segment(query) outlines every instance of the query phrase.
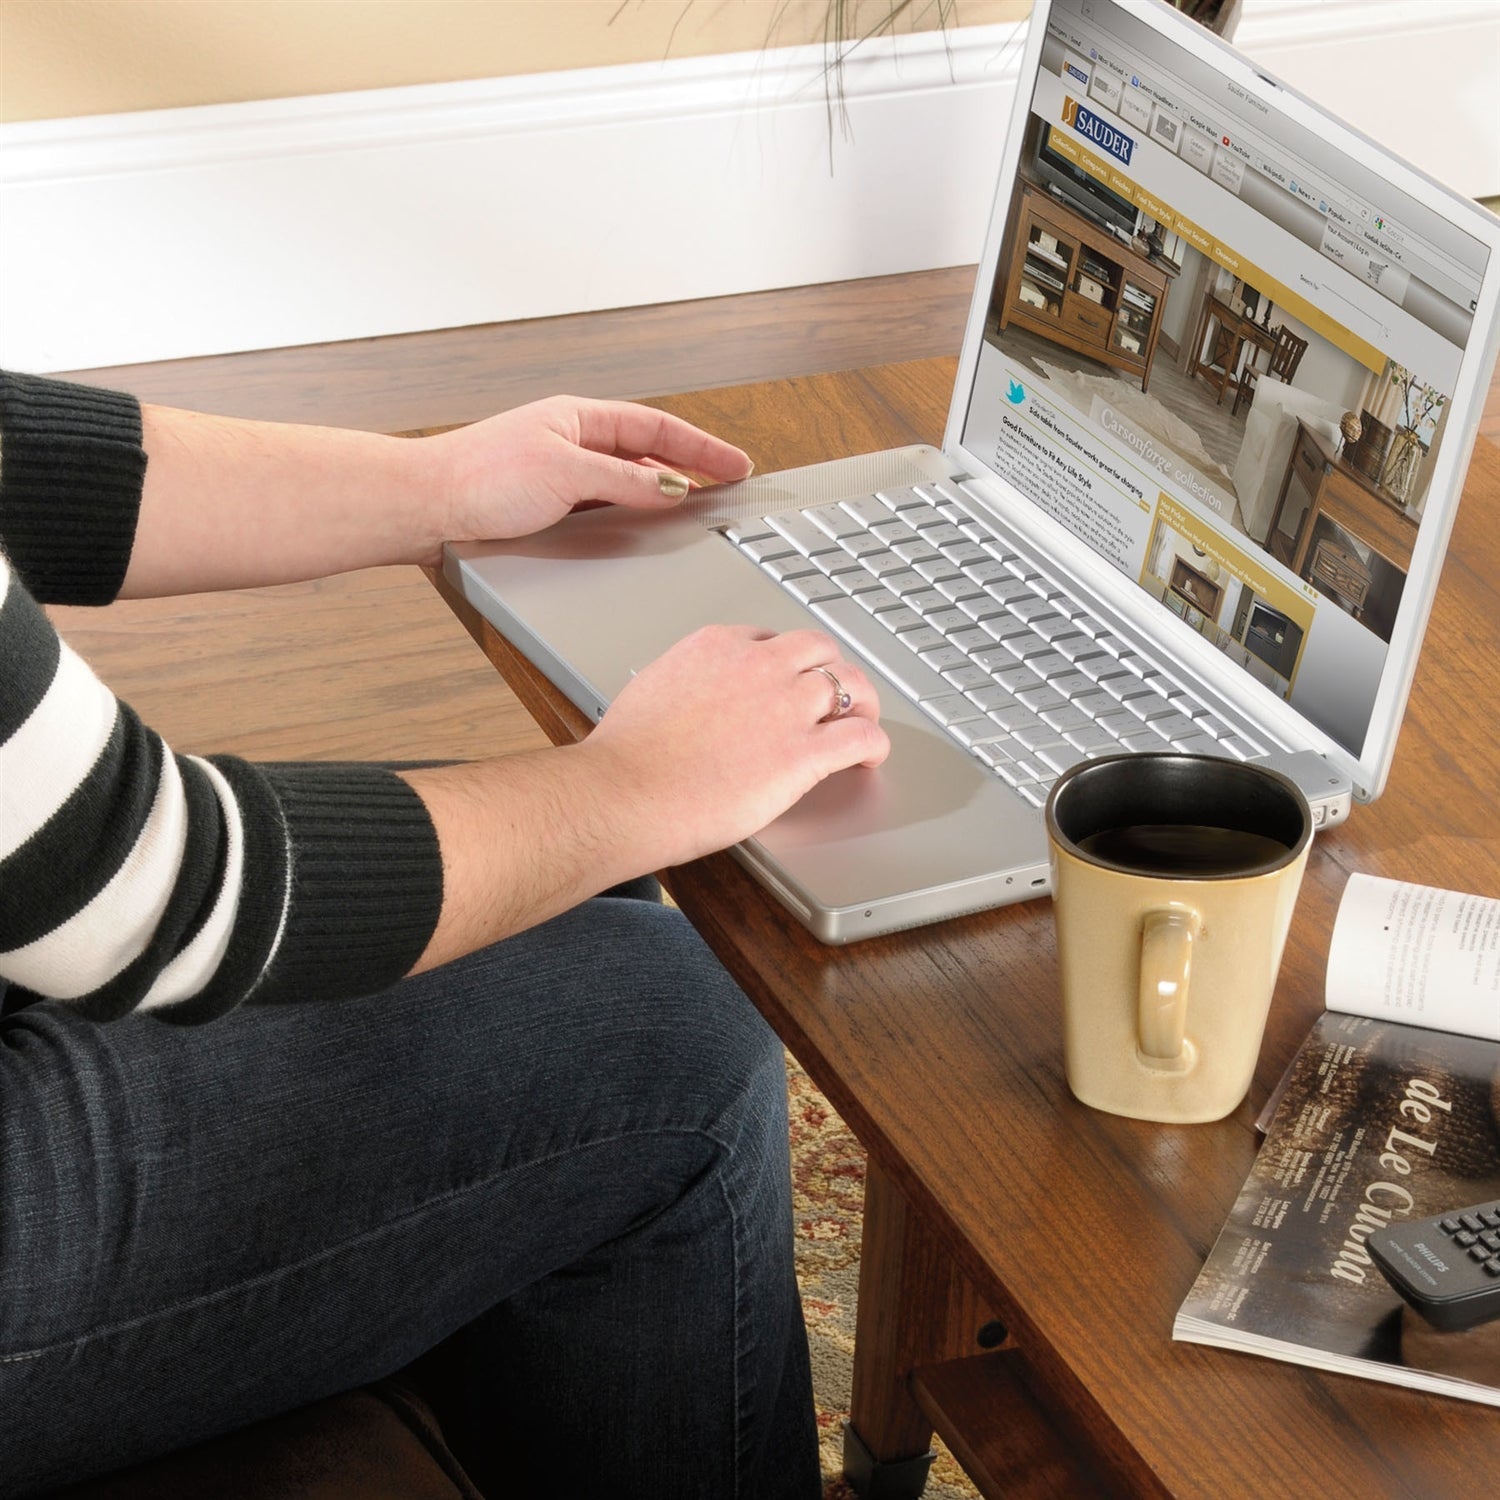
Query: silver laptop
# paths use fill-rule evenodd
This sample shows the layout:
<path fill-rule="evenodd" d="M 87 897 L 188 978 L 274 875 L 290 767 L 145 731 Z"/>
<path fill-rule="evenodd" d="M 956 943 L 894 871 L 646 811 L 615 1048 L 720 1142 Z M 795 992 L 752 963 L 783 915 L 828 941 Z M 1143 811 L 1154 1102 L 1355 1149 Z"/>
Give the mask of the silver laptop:
<path fill-rule="evenodd" d="M 450 548 L 444 567 L 459 590 L 581 709 L 598 717 L 634 672 L 708 620 L 825 628 L 872 671 L 894 748 L 884 767 L 833 776 L 736 853 L 817 937 L 836 944 L 1047 893 L 1042 804 L 1056 775 L 1086 755 L 1177 747 L 1266 762 L 1295 777 L 1325 826 L 1381 792 L 1388 770 L 1497 346 L 1500 222 L 1386 154 L 1155 0 L 1037 0 L 942 446 L 848 458 L 706 491 L 672 515 L 593 509 L 523 541 Z"/>

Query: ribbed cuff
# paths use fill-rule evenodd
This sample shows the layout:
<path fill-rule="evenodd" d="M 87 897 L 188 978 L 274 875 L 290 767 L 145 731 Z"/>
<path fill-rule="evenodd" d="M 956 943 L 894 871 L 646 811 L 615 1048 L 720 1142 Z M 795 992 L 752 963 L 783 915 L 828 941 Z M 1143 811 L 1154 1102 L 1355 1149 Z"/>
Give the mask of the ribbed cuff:
<path fill-rule="evenodd" d="M 374 993 L 403 978 L 424 951 L 436 927 L 442 904 L 443 872 L 436 832 L 420 796 L 392 771 L 378 766 L 297 764 L 259 767 L 279 805 L 288 842 L 291 882 L 285 929 L 264 978 L 248 997 L 252 1004 L 338 998 Z"/>
<path fill-rule="evenodd" d="M 139 402 L 128 394 L 0 371 L 0 539 L 17 572 L 37 599 L 52 603 L 105 604 L 117 596 L 130 560 L 147 462 Z"/>

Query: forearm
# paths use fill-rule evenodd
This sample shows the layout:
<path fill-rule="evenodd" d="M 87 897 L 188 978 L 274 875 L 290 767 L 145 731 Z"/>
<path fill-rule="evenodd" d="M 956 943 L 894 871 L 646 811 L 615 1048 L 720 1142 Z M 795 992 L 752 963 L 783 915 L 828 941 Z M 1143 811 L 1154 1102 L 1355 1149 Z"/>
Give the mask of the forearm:
<path fill-rule="evenodd" d="M 413 973 L 433 968 L 553 917 L 609 887 L 658 868 L 666 851 L 650 834 L 651 813 L 630 787 L 615 785 L 590 747 L 579 746 L 515 755 L 472 764 L 408 771 L 401 776 L 421 797 L 436 830 L 443 864 L 443 902 L 436 929 Z"/>
<path fill-rule="evenodd" d="M 440 492 L 423 443 L 356 431 L 253 422 L 148 406 L 142 410 L 143 442 L 148 460 L 139 520 L 121 596 L 143 597 L 294 581 L 368 566 L 435 560 L 444 537 Z"/>
<path fill-rule="evenodd" d="M 140 404 L 122 394 L 0 371 L 0 429 L 5 475 L 0 490 L 0 540 L 38 598 L 51 602 L 102 603 L 119 596 L 140 597 L 297 581 L 381 564 L 437 562 L 443 542 L 515 537 L 544 529 L 589 500 L 654 509 L 677 503 L 689 490 L 688 473 L 713 482 L 743 478 L 751 466 L 743 451 L 675 419 L 641 406 L 557 397 L 426 439 L 218 417 Z"/>

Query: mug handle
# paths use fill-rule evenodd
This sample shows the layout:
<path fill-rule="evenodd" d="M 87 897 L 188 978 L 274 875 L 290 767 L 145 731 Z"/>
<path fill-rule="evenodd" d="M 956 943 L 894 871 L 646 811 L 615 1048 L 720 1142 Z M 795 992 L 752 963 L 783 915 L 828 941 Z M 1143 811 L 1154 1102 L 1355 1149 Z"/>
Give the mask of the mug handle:
<path fill-rule="evenodd" d="M 1142 1060 L 1153 1066 L 1182 1066 L 1186 1015 L 1194 944 L 1202 926 L 1197 912 L 1184 907 L 1168 907 L 1149 910 L 1143 920 L 1139 975 L 1137 1041 Z"/>

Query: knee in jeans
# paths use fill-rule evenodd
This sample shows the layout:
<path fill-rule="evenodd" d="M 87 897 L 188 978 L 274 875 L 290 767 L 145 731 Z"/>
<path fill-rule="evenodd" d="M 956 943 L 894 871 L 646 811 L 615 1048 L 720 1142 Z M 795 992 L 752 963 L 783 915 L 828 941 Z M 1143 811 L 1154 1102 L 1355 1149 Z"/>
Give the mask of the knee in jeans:
<path fill-rule="evenodd" d="M 665 1067 L 664 1088 L 680 1089 L 684 1073 L 691 1076 L 696 1090 L 722 1089 L 726 1104 L 747 1094 L 769 1095 L 774 1103 L 785 1098 L 784 1052 L 773 1031 L 679 912 L 670 908 L 626 901 L 594 902 L 582 909 L 613 951 L 605 991 L 613 994 L 611 1028 L 626 1027 L 641 1067 Z"/>

